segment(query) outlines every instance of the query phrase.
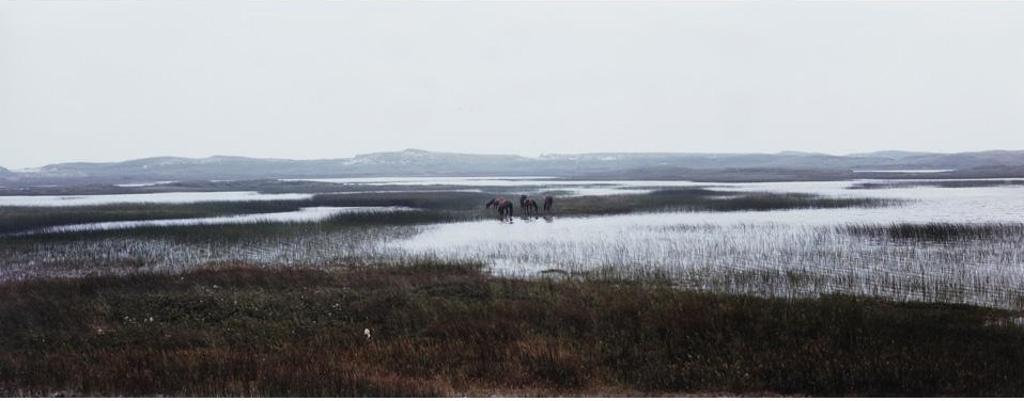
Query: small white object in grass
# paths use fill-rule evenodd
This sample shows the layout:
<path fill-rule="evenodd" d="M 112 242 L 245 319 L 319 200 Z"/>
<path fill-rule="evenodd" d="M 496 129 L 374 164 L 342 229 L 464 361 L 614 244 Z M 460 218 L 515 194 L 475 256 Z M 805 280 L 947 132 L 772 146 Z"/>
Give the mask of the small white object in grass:
<path fill-rule="evenodd" d="M 369 328 L 365 328 L 364 331 L 364 335 L 366 336 L 367 340 L 370 340 L 372 337 L 371 332 Z"/>

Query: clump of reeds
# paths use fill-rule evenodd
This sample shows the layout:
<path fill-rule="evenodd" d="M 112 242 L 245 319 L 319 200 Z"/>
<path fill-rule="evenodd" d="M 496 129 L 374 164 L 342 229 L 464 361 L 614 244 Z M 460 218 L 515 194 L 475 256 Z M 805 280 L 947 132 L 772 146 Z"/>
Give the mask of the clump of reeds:
<path fill-rule="evenodd" d="M 1014 179 L 970 179 L 954 180 L 950 179 L 944 180 L 926 180 L 918 179 L 916 180 L 894 181 L 864 182 L 860 182 L 849 185 L 846 189 L 886 189 L 903 188 L 926 187 L 949 188 L 974 188 L 1024 185 L 1024 180 Z"/>
<path fill-rule="evenodd" d="M 888 225 L 850 225 L 846 227 L 847 231 L 855 235 L 878 237 L 884 237 L 894 240 L 911 240 L 943 242 L 947 241 L 970 240 L 981 240 L 1008 237 L 1019 237 L 1024 236 L 1024 224 L 1010 223 L 985 223 L 981 224 L 959 223 L 895 223 Z"/>

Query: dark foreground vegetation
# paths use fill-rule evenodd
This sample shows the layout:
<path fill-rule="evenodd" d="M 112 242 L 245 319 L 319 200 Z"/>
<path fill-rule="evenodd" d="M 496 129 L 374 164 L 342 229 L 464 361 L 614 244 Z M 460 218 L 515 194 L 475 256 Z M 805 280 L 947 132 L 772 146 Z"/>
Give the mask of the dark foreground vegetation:
<path fill-rule="evenodd" d="M 963 306 L 893 303 L 871 299 L 833 296 L 801 300 L 765 299 L 678 291 L 667 284 L 573 279 L 532 281 L 491 277 L 473 266 L 422 265 L 410 267 L 321 270 L 263 270 L 238 266 L 217 266 L 184 275 L 141 275 L 19 282 L 0 284 L 0 394 L 4 395 L 351 396 L 679 394 L 925 395 L 1019 396 L 1024 394 L 1024 332 L 1011 312 Z"/>

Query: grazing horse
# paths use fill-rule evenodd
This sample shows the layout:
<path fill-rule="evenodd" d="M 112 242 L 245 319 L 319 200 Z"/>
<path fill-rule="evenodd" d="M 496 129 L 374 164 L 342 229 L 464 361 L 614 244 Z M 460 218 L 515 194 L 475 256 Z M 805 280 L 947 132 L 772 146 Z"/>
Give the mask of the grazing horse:
<path fill-rule="evenodd" d="M 526 195 L 521 195 L 519 201 L 522 212 L 524 217 L 528 217 L 532 214 L 536 213 L 538 209 L 537 202 L 530 198 Z"/>
<path fill-rule="evenodd" d="M 535 215 L 538 211 L 539 207 L 536 201 L 532 199 L 527 199 L 524 204 L 524 209 L 527 215 L 530 216 Z"/>
<path fill-rule="evenodd" d="M 546 213 L 551 211 L 553 204 L 553 196 L 547 194 L 544 198 L 543 207 L 543 211 Z"/>
<path fill-rule="evenodd" d="M 513 205 L 512 201 L 500 197 L 492 199 L 485 205 L 487 209 L 494 208 L 497 210 L 500 219 L 504 222 L 506 219 L 511 222 L 513 215 Z"/>

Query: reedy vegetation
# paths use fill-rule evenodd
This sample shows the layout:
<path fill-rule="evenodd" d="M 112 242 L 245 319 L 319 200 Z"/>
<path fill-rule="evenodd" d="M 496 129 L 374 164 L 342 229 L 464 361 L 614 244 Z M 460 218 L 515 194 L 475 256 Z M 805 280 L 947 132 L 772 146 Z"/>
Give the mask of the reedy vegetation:
<path fill-rule="evenodd" d="M 589 237 L 583 231 L 570 238 L 535 241 L 488 242 L 470 246 L 453 244 L 442 249 L 409 249 L 402 242 L 423 230 L 417 224 L 494 218 L 478 205 L 493 194 L 451 192 L 443 193 L 374 193 L 319 196 L 308 202 L 241 202 L 237 209 L 323 205 L 346 206 L 408 206 L 420 210 L 347 215 L 316 223 L 273 223 L 179 227 L 155 227 L 0 238 L 0 260 L 4 265 L 2 280 L 147 272 L 183 272 L 211 262 L 239 262 L 253 265 L 322 268 L 337 265 L 400 265 L 429 260 L 459 263 L 485 263 L 502 275 L 534 274 L 541 270 L 559 270 L 570 274 L 641 280 L 653 277 L 669 279 L 686 288 L 773 297 L 806 297 L 833 292 L 884 297 L 899 300 L 963 303 L 1012 308 L 1024 307 L 1024 277 L 1009 267 L 1024 265 L 1024 229 L 1017 225 L 985 226 L 920 225 L 882 226 L 812 227 L 777 225 L 685 226 L 605 232 Z M 768 210 L 809 207 L 878 206 L 888 201 L 825 198 L 802 195 L 724 193 L 702 189 L 656 191 L 652 194 L 559 198 L 556 217 L 672 210 Z M 227 206 L 219 204 L 188 205 L 201 213 Z M 964 233 L 990 233 L 982 242 Z M 944 244 L 931 244 L 937 234 L 945 236 Z"/>
<path fill-rule="evenodd" d="M 874 299 L 833 296 L 797 300 L 767 299 L 681 291 L 662 281 L 574 280 L 523 280 L 491 277 L 474 266 L 423 264 L 399 268 L 339 268 L 331 270 L 256 269 L 235 264 L 210 267 L 182 275 L 155 274 L 32 281 L 0 284 L 0 393 L 5 395 L 330 396 L 648 394 L 726 394 L 1014 396 L 1024 392 L 1024 383 L 1016 373 L 1024 369 L 1023 333 L 1018 315 L 1005 311 L 964 306 L 893 303 Z M 363 337 L 363 328 L 371 328 L 373 339 Z"/>

